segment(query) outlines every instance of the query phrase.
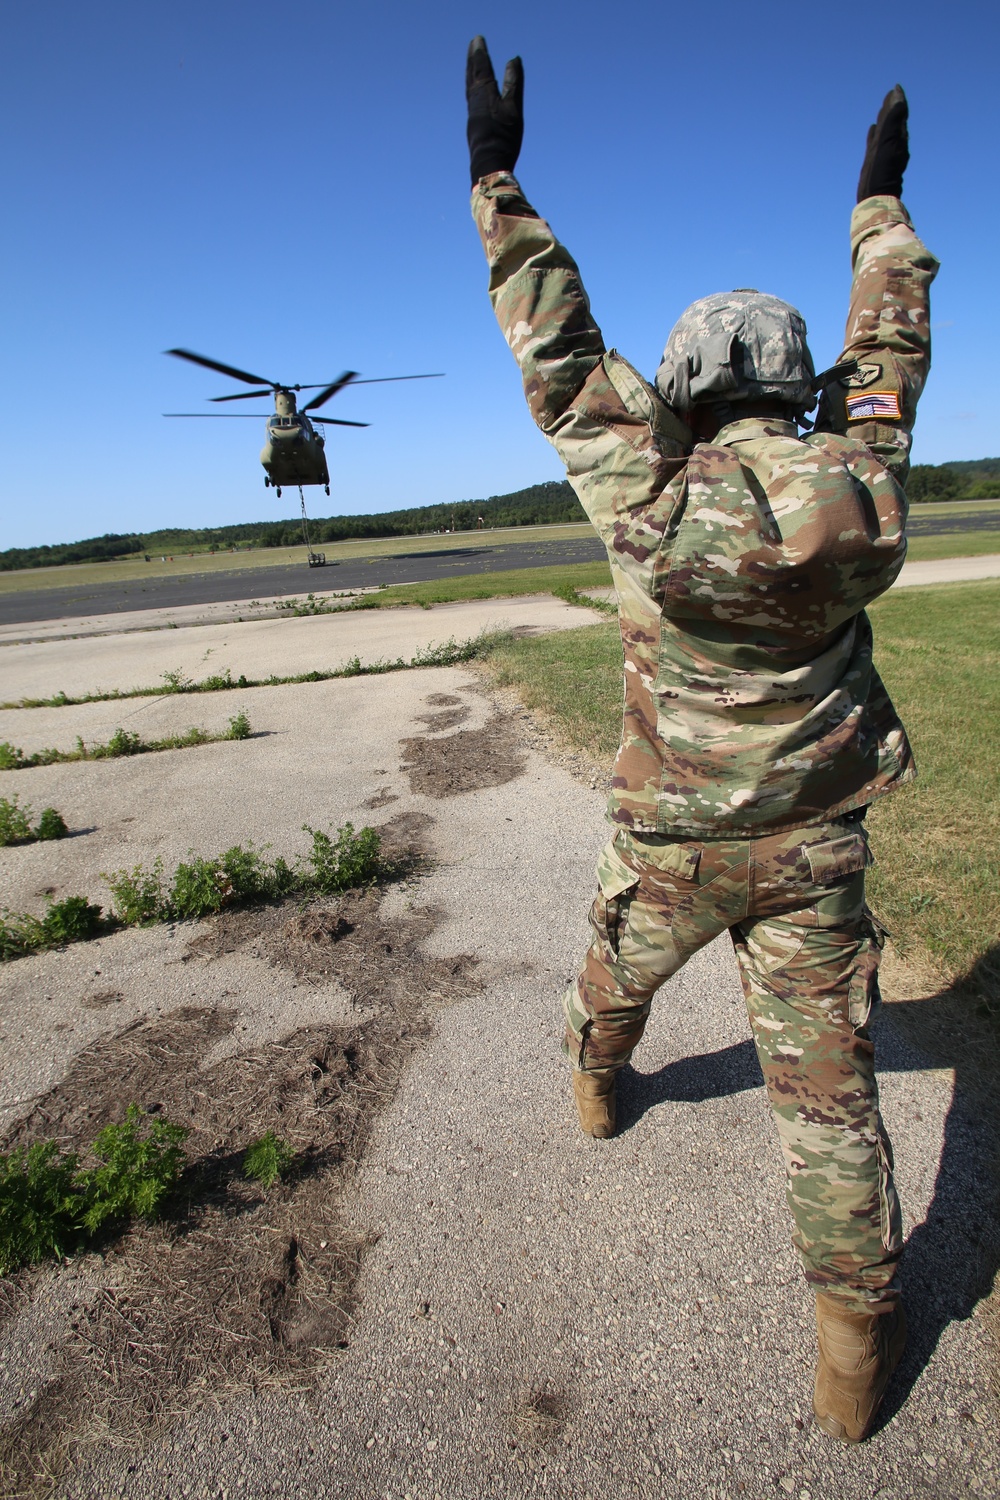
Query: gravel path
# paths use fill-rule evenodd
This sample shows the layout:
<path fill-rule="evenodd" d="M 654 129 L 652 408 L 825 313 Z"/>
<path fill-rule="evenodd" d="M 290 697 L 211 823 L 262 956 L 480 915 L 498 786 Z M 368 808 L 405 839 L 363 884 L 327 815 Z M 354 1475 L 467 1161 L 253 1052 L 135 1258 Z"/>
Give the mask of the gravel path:
<path fill-rule="evenodd" d="M 99 886 L 95 872 L 142 858 L 258 837 L 285 853 L 305 822 L 377 821 L 403 811 L 426 814 L 435 864 L 415 893 L 442 913 L 426 951 L 476 955 L 482 992 L 445 1006 L 377 1125 L 346 1205 L 354 1227 L 378 1238 L 365 1257 L 350 1338 L 311 1391 L 280 1389 L 192 1414 L 146 1450 L 98 1450 L 58 1492 L 67 1499 L 255 1495 L 440 1500 L 544 1494 L 581 1500 L 696 1496 L 858 1500 L 997 1494 L 1000 1453 L 989 1373 L 996 1349 L 977 1297 L 995 1264 L 990 1174 L 996 1143 L 964 1082 L 907 1043 L 906 1005 L 888 1006 L 879 1030 L 884 1111 L 894 1142 L 910 1247 L 904 1270 L 914 1338 L 879 1432 L 860 1450 L 844 1450 L 816 1431 L 809 1416 L 814 1344 L 809 1301 L 790 1245 L 780 1161 L 731 954 L 723 941 L 702 952 L 660 994 L 644 1047 L 623 1082 L 623 1131 L 610 1143 L 583 1138 L 574 1122 L 559 1045 L 558 998 L 581 952 L 596 855 L 604 837 L 603 796 L 527 743 L 524 772 L 501 785 L 444 798 L 414 795 L 400 766 L 399 740 L 428 732 L 421 717 L 442 694 L 469 707 L 465 729 L 485 726 L 493 709 L 470 672 L 456 668 L 259 691 L 250 716 L 270 733 L 257 740 L 118 762 L 48 767 L 17 774 L 17 788 L 33 803 L 76 795 L 94 830 L 65 844 L 4 851 L 2 902 L 39 902 L 45 862 L 59 856 L 59 887 Z M 242 1036 L 268 1040 L 321 1013 L 344 1015 L 342 990 L 309 990 L 239 955 L 212 965 L 185 962 L 181 928 L 131 933 L 11 965 L 4 972 L 2 1118 L 16 1118 L 28 1096 L 58 1080 L 82 1046 L 132 1019 L 186 1003 L 237 1005 Z M 46 1371 L 42 1320 L 29 1340 L 22 1322 L 8 1338 L 0 1411 L 14 1413 Z M 112 1005 L 91 1005 L 99 985 L 121 995 Z M 397 800 L 372 814 L 364 802 L 386 792 Z M 392 894 L 402 913 L 414 890 Z"/>

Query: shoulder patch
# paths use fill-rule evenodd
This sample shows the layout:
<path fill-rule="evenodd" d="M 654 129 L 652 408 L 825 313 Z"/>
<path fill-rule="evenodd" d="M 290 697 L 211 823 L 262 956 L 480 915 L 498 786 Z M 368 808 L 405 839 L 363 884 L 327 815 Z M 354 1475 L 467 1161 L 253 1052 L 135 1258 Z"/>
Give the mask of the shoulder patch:
<path fill-rule="evenodd" d="M 878 363 L 859 364 L 856 371 L 841 382 L 845 387 L 854 389 L 863 388 L 871 385 L 882 376 L 882 365 Z"/>
<path fill-rule="evenodd" d="M 850 421 L 878 419 L 900 420 L 901 414 L 898 393 L 893 391 L 878 391 L 854 396 L 848 395 L 846 399 L 847 416 Z"/>

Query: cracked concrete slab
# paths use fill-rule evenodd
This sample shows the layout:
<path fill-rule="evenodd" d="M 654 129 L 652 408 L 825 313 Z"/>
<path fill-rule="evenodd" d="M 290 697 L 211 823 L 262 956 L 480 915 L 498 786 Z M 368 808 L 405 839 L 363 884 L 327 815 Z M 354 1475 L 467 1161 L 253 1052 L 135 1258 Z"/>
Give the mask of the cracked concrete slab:
<path fill-rule="evenodd" d="M 732 957 L 724 940 L 703 951 L 660 992 L 644 1044 L 622 1086 L 623 1131 L 611 1143 L 578 1133 L 559 1049 L 559 998 L 583 948 L 597 853 L 604 838 L 603 797 L 526 744 L 521 775 L 443 799 L 412 790 L 400 742 L 428 733 L 427 713 L 456 698 L 471 715 L 438 737 L 485 728 L 494 710 L 471 671 L 452 667 L 228 695 L 267 731 L 258 739 L 112 762 L 47 767 L 10 776 L 33 804 L 53 803 L 90 831 L 66 842 L 2 851 L 0 901 L 41 910 L 46 885 L 102 897 L 99 871 L 161 854 L 167 862 L 250 838 L 292 855 L 305 847 L 301 824 L 378 823 L 402 811 L 428 815 L 433 862 L 412 891 L 390 894 L 385 910 L 414 898 L 441 911 L 425 952 L 475 956 L 479 991 L 447 1005 L 381 1116 L 345 1204 L 351 1225 L 376 1241 L 364 1261 L 347 1345 L 313 1390 L 276 1389 L 192 1413 L 145 1448 L 89 1450 L 59 1492 L 67 1497 L 253 1494 L 430 1500 L 522 1497 L 827 1496 L 853 1500 L 990 1495 L 999 1480 L 992 1335 L 982 1314 L 983 1260 L 992 1254 L 991 1127 L 965 1081 L 915 1049 L 891 1005 L 878 1032 L 884 1112 L 894 1143 L 909 1246 L 904 1273 L 912 1326 L 910 1351 L 876 1436 L 860 1450 L 843 1449 L 816 1431 L 809 1416 L 814 1343 L 810 1305 L 791 1246 L 781 1166 Z M 4 1067 L 0 1107 L 8 1123 L 97 1036 L 183 1003 L 235 1007 L 248 1036 L 275 1038 L 307 1016 L 342 1016 L 351 999 L 342 988 L 295 990 L 295 976 L 240 954 L 185 962 L 191 928 L 134 931 L 14 963 L 0 971 Z M 44 1346 L 20 1339 L 4 1367 L 8 1412 L 44 1372 Z M 59 709 L 71 729 L 85 710 Z"/>

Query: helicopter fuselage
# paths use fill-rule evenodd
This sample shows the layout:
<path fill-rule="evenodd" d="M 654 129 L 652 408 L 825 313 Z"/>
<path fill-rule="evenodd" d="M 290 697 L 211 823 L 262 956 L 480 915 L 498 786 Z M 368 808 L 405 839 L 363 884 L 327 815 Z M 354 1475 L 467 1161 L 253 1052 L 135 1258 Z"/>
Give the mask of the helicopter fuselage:
<path fill-rule="evenodd" d="M 266 422 L 266 441 L 259 457 L 267 475 L 266 483 L 277 489 L 285 486 L 330 485 L 324 439 L 304 414 L 297 411 L 295 397 L 291 392 L 280 390 L 275 395 L 276 412 Z"/>

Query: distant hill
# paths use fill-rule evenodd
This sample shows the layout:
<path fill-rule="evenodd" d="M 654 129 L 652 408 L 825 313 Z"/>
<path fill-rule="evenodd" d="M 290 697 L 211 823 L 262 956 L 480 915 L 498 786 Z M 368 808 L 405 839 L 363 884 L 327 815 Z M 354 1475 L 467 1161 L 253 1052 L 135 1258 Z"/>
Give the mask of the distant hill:
<path fill-rule="evenodd" d="M 979 460 L 947 462 L 939 465 L 913 465 L 907 483 L 907 492 L 911 503 L 965 499 L 981 499 L 1000 498 L 1000 458 L 988 458 Z"/>
<path fill-rule="evenodd" d="M 585 521 L 585 514 L 568 482 L 551 481 L 488 499 L 407 508 L 370 515 L 340 516 L 310 521 L 310 534 L 317 545 L 354 538 L 392 537 L 448 530 L 475 531 L 480 516 L 487 527 L 505 527 Z M 256 522 L 200 529 L 168 529 L 145 533 L 110 534 L 73 543 L 9 549 L 0 553 L 0 572 L 110 559 L 136 554 L 289 546 L 301 543 L 301 526 L 295 518 L 269 522 Z M 1000 457 L 913 466 L 906 488 L 912 503 L 1000 497 Z"/>

